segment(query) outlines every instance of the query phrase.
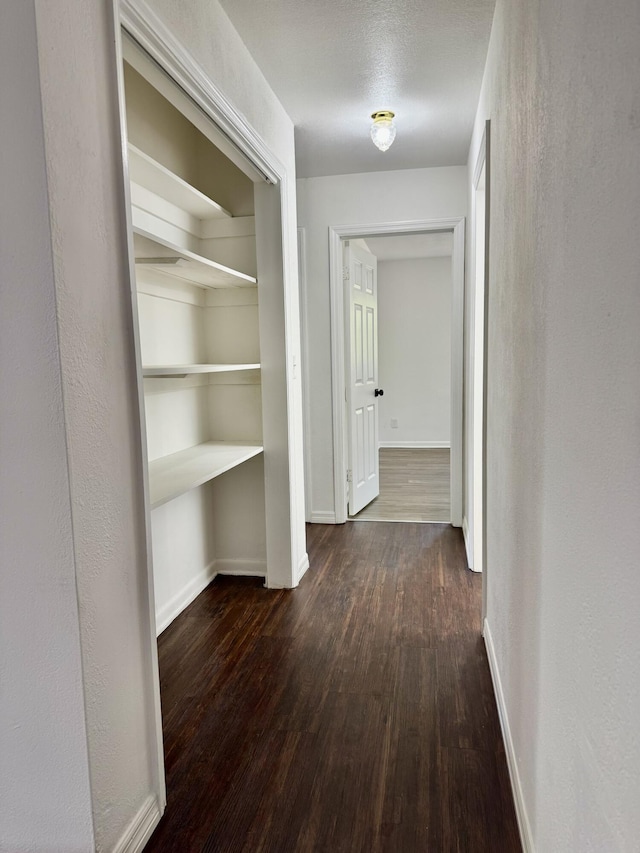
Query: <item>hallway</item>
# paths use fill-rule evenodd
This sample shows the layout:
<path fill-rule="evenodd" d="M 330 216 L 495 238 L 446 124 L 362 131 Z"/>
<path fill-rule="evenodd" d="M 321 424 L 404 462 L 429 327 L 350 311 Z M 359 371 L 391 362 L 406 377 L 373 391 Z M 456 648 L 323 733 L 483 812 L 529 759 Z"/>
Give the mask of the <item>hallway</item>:
<path fill-rule="evenodd" d="M 481 578 L 466 571 L 461 533 L 447 525 L 357 523 L 308 527 L 311 568 L 296 591 L 266 591 L 257 579 L 217 578 L 159 639 L 168 795 L 167 811 L 146 850 L 188 853 L 302 853 L 392 851 L 396 853 L 509 853 L 521 850 L 486 656 L 480 634 Z"/>

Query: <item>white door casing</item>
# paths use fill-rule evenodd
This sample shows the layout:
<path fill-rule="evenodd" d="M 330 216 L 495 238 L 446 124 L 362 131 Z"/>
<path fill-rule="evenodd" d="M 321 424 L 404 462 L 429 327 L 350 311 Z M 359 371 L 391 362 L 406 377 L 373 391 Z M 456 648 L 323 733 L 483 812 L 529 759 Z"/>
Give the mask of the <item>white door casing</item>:
<path fill-rule="evenodd" d="M 484 348 L 485 304 L 485 165 L 484 158 L 479 173 L 474 179 L 473 201 L 474 223 L 473 248 L 474 279 L 472 316 L 473 320 L 472 361 L 472 414 L 471 418 L 472 466 L 471 474 L 472 484 L 471 500 L 472 506 L 472 558 L 469 568 L 476 572 L 483 572 L 484 507 L 483 500 L 484 463 Z"/>
<path fill-rule="evenodd" d="M 463 332 L 465 225 L 465 217 L 455 217 L 436 220 L 418 220 L 329 226 L 329 275 L 331 306 L 331 345 L 334 511 L 332 523 L 344 523 L 348 516 L 348 493 L 345 475 L 347 451 L 345 438 L 347 422 L 345 328 L 347 323 L 343 275 L 343 241 L 392 234 L 413 234 L 452 230 L 454 243 L 452 258 L 451 395 L 451 524 L 459 527 L 462 523 L 462 503 L 463 407 L 462 403 L 463 385 Z"/>
<path fill-rule="evenodd" d="M 348 421 L 348 494 L 349 514 L 354 515 L 379 495 L 378 410 L 377 384 L 378 378 L 377 301 L 377 260 L 375 256 L 347 241 L 344 245 L 344 275 L 347 317 L 346 332 L 347 373 L 346 382 Z"/>

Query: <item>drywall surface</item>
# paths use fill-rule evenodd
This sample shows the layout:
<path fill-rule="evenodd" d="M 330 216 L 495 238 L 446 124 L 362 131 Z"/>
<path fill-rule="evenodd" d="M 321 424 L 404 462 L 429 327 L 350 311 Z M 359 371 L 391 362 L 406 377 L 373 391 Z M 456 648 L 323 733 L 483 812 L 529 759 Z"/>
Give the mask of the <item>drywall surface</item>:
<path fill-rule="evenodd" d="M 465 167 L 438 168 L 357 174 L 303 179 L 298 182 L 299 225 L 305 228 L 306 252 L 305 334 L 306 338 L 305 353 L 309 389 L 308 400 L 307 468 L 306 475 L 310 480 L 311 506 L 307 508 L 309 518 L 335 519 L 333 469 L 331 375 L 331 343 L 328 232 L 329 226 L 384 223 L 400 221 L 449 218 L 465 216 L 467 209 L 467 176 Z"/>
<path fill-rule="evenodd" d="M 637 851 L 640 827 L 637 793 L 640 787 L 640 646 L 638 642 L 640 493 L 640 334 L 640 169 L 640 104 L 637 82 L 640 77 L 640 7 L 635 0 L 622 0 L 605 6 L 592 0 L 528 3 L 498 1 L 490 51 L 469 161 L 473 169 L 485 119 L 491 118 L 488 440 L 488 589 L 487 612 L 530 832 L 531 847 L 539 852 Z"/>
<path fill-rule="evenodd" d="M 379 440 L 382 445 L 450 446 L 451 386 L 451 257 L 378 261 L 378 307 L 379 385 L 385 392 L 379 403 Z"/>
<path fill-rule="evenodd" d="M 110 4 L 36 3 L 49 207 L 54 251 L 54 269 L 73 526 L 96 849 L 108 851 L 114 848 L 148 798 L 161 798 L 159 773 L 156 760 L 154 654 L 149 613 L 138 416 L 119 133 L 114 28 Z"/>
<path fill-rule="evenodd" d="M 3 116 L 12 118 L 0 124 L 0 178 L 5 202 L 0 209 L 0 435 L 0 757 L 0 850 L 6 853 L 55 849 L 83 853 L 93 850 L 93 834 L 72 526 L 56 313 L 52 247 L 48 209 L 34 2 L 11 0 L 3 5 L 0 33 L 0 108 Z"/>
<path fill-rule="evenodd" d="M 281 407 L 282 419 L 276 432 L 280 436 L 275 454 L 288 468 L 289 478 L 283 480 L 281 493 L 283 506 L 271 508 L 290 528 L 290 556 L 282 567 L 283 574 L 289 573 L 290 563 L 295 575 L 300 565 L 306 565 L 306 535 L 304 525 L 304 483 L 299 301 L 298 287 L 294 131 L 292 123 L 217 0 L 150 0 L 149 6 L 185 47 L 215 85 L 252 126 L 283 166 L 283 199 L 279 219 L 285 224 L 282 248 L 284 275 L 284 324 L 286 339 L 282 350 L 274 349 L 275 362 L 264 367 L 263 380 L 269 371 L 268 385 L 273 378 L 286 384 L 286 407 Z M 272 209 L 276 207 L 266 191 L 262 203 Z"/>

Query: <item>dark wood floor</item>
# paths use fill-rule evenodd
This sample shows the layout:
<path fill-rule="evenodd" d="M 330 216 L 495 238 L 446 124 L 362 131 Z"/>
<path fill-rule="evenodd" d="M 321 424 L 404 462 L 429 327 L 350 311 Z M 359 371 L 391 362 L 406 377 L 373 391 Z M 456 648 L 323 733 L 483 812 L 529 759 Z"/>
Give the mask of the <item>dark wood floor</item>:
<path fill-rule="evenodd" d="M 344 525 L 308 527 L 311 568 L 296 591 L 267 591 L 254 579 L 219 578 L 160 636 L 159 645 L 168 793 L 167 811 L 146 850 L 179 853 L 373 853 L 509 853 L 521 850 L 488 665 L 480 633 L 481 579 L 466 570 L 461 532 L 445 525 L 355 522 Z"/>

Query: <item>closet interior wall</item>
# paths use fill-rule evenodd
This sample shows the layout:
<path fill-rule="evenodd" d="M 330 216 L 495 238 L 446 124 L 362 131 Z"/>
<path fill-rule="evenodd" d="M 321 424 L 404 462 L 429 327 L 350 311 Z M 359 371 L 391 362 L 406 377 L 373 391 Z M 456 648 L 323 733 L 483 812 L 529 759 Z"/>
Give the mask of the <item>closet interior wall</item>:
<path fill-rule="evenodd" d="M 138 326 L 143 375 L 157 631 L 161 632 L 218 573 L 267 575 L 259 319 L 253 182 L 137 71 L 126 62 L 124 74 L 136 272 Z"/>

